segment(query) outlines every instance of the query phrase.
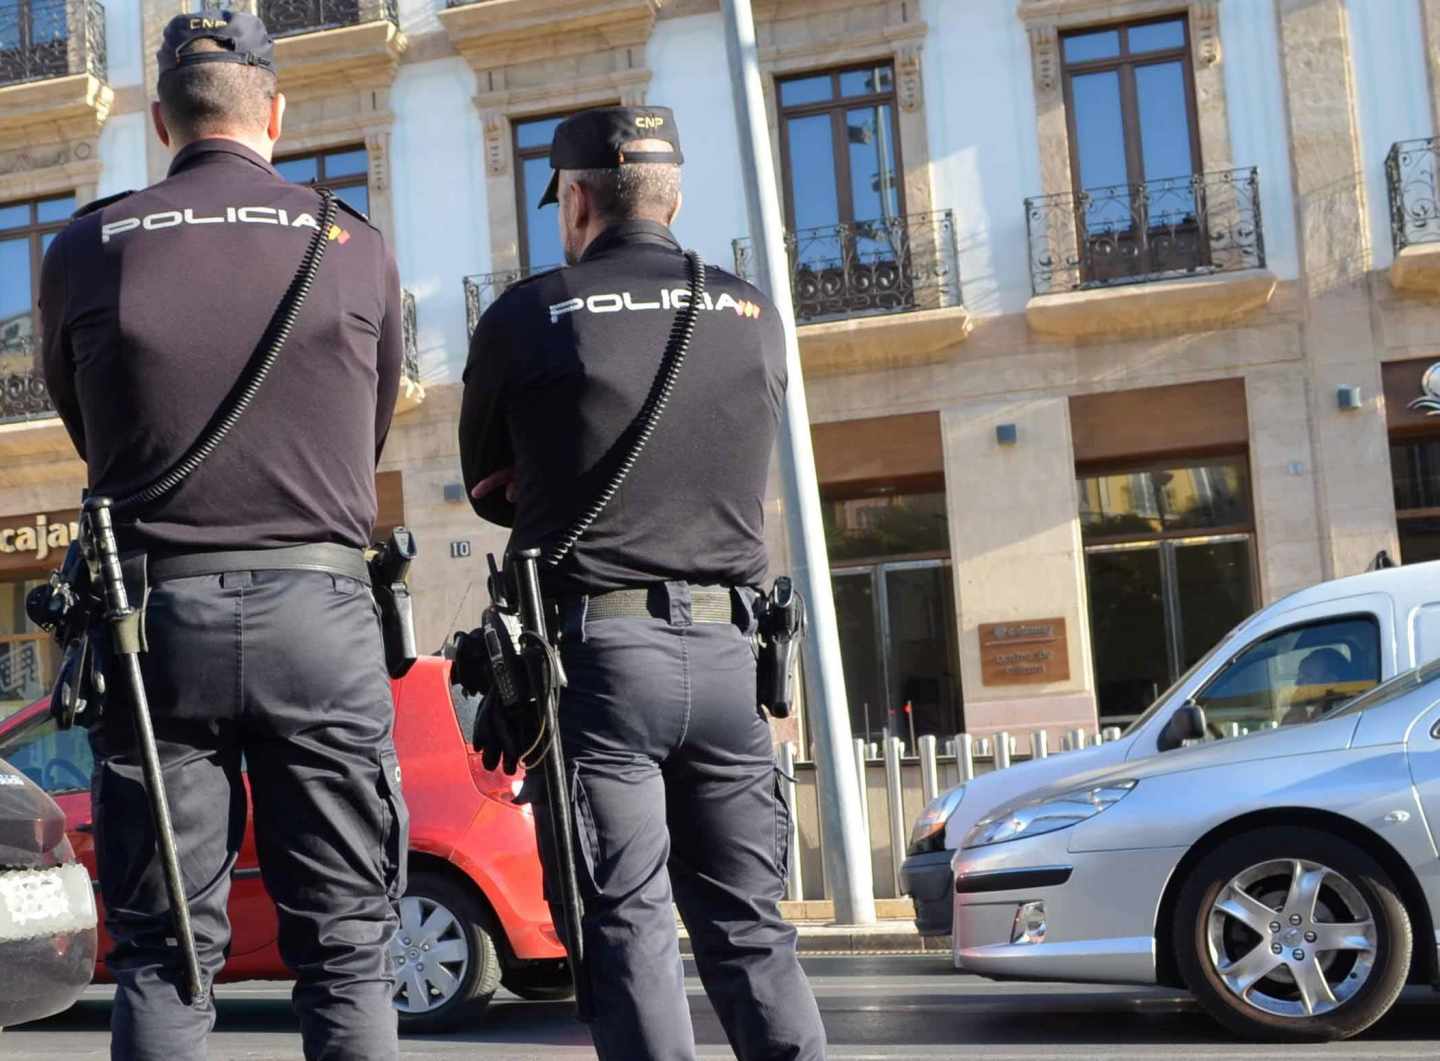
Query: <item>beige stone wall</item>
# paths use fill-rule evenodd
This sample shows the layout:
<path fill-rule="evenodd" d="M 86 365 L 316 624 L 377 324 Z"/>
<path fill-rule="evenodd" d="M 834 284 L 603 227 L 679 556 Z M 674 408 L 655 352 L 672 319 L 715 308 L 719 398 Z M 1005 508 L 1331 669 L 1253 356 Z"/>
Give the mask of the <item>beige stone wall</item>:
<path fill-rule="evenodd" d="M 1021 726 L 1053 728 L 1055 744 L 1065 728 L 1092 723 L 1095 714 L 1086 605 L 1068 401 L 1063 396 L 971 401 L 946 408 L 941 414 L 952 565 L 956 594 L 966 730 L 976 736 Z M 1069 680 L 1042 685 L 985 685 L 981 680 L 979 624 L 987 623 L 1063 616 L 1069 637 Z M 1015 424 L 1019 442 L 1001 446 L 995 437 L 997 424 Z"/>

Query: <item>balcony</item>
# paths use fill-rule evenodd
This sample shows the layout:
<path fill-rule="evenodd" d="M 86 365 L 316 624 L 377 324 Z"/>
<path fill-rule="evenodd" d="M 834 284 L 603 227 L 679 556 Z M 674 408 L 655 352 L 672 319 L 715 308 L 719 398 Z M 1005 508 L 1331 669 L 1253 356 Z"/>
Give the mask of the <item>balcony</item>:
<path fill-rule="evenodd" d="M 276 41 L 276 59 L 282 87 L 288 94 L 329 92 L 345 89 L 363 89 L 389 84 L 408 41 L 399 28 L 398 0 L 260 0 L 258 11 Z"/>
<path fill-rule="evenodd" d="M 56 415 L 43 375 L 37 364 L 36 351 L 38 340 L 28 337 L 0 343 L 0 424 L 47 418 Z"/>
<path fill-rule="evenodd" d="M 1031 326 L 1038 332 L 1068 338 L 1217 326 L 1234 322 L 1267 305 L 1275 290 L 1275 277 L 1266 270 L 1257 169 L 1249 168 L 1028 198 L 1025 207 L 1033 298 L 1026 309 Z"/>
<path fill-rule="evenodd" d="M 99 0 L 0 0 L 0 148 L 11 142 L 32 147 L 60 125 L 66 135 L 93 135 L 108 114 L 113 96 L 106 84 L 105 14 Z"/>
<path fill-rule="evenodd" d="M 1391 268 L 1391 283 L 1399 290 L 1428 295 L 1440 295 L 1440 187 L 1437 183 L 1437 156 L 1440 152 L 1440 139 L 1426 138 L 1394 143 L 1387 155 L 1385 164 L 1394 256 Z"/>
<path fill-rule="evenodd" d="M 803 363 L 807 375 L 826 375 L 897 367 L 940 360 L 947 349 L 968 335 L 971 323 L 962 302 L 953 214 L 947 211 L 797 230 L 785 233 L 789 276 Z M 733 242 L 737 274 L 748 280 L 755 280 L 753 242 L 746 237 Z"/>
<path fill-rule="evenodd" d="M 468 336 L 473 333 L 482 315 L 504 290 L 512 284 L 535 273 L 547 271 L 556 266 L 545 266 L 538 268 L 523 267 L 484 274 L 475 274 L 463 278 Z"/>
<path fill-rule="evenodd" d="M 272 37 L 277 39 L 296 35 L 354 26 L 369 22 L 386 21 L 399 27 L 397 0 L 260 0 L 259 13 Z"/>

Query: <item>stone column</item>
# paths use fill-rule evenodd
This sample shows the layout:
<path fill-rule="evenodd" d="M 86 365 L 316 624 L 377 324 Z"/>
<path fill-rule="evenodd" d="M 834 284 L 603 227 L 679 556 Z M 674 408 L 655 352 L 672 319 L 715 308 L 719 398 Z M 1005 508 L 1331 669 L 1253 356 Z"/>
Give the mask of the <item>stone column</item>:
<path fill-rule="evenodd" d="M 1323 577 L 1330 578 L 1362 572 L 1380 549 L 1397 549 L 1386 427 L 1367 289 L 1370 240 L 1347 19 L 1343 0 L 1278 0 L 1279 39 L 1286 94 L 1305 309 L 1304 340 L 1310 372 L 1310 401 Z M 1361 385 L 1366 399 L 1362 409 L 1344 413 L 1337 410 L 1336 391 L 1342 385 Z"/>
<path fill-rule="evenodd" d="M 1246 404 L 1249 418 L 1250 468 L 1257 540 L 1256 545 L 1261 605 L 1270 603 L 1291 592 L 1319 582 L 1323 577 L 1321 536 L 1317 518 L 1316 487 L 1307 380 L 1298 364 L 1258 372 L 1246 378 Z"/>
<path fill-rule="evenodd" d="M 971 402 L 942 411 L 941 415 L 948 516 L 956 592 L 966 730 L 974 734 L 1045 728 L 1055 735 L 1070 727 L 1095 725 L 1096 713 L 1086 593 L 1068 399 L 1061 397 Z M 985 686 L 981 679 L 980 624 L 1063 617 L 1069 645 L 1069 679 L 1046 684 Z M 1014 445 L 1000 445 L 995 428 L 1001 424 L 1015 424 L 1019 438 Z"/>

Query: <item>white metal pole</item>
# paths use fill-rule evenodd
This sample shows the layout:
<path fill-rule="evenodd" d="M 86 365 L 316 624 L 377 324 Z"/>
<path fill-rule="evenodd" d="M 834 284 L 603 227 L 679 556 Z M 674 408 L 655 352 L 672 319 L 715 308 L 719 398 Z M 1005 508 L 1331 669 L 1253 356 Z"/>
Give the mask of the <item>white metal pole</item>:
<path fill-rule="evenodd" d="M 871 924 L 876 918 L 868 835 L 861 811 L 835 612 L 793 308 L 781 214 L 758 63 L 751 0 L 723 0 L 727 52 L 731 70 L 744 186 L 752 240 L 755 283 L 770 295 L 779 312 L 787 346 L 788 382 L 779 448 L 792 575 L 807 604 L 809 627 L 803 650 L 807 720 L 813 733 L 824 859 L 839 924 Z"/>

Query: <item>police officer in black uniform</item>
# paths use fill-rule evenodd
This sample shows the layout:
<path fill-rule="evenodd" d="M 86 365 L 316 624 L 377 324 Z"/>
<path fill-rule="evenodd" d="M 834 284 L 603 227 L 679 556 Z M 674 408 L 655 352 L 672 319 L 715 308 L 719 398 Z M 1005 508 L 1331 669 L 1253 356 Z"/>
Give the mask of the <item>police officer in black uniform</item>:
<path fill-rule="evenodd" d="M 592 1034 L 601 1058 L 611 1061 L 692 1058 L 694 1044 L 672 904 L 687 924 L 702 982 L 740 1059 L 822 1058 L 826 1041 L 813 995 L 796 958 L 794 929 L 780 918 L 789 815 L 779 794 L 769 726 L 757 708 L 754 603 L 767 566 L 762 524 L 766 482 L 786 381 L 782 322 L 761 291 L 710 266 L 696 331 L 667 410 L 617 496 L 558 567 L 543 570 L 543 590 L 558 606 L 562 661 L 569 680 L 559 707 L 564 750 L 571 768 Z M 541 204 L 556 203 L 568 266 L 512 285 L 484 314 L 472 339 L 459 429 L 464 478 L 479 516 L 512 528 L 511 550 L 552 546 L 610 479 L 653 382 L 675 315 L 688 296 L 686 259 L 668 227 L 678 210 L 681 154 L 673 113 L 665 107 L 595 109 L 570 117 L 556 129 L 549 157 L 555 174 Z M 481 712 L 476 743 L 510 767 L 529 741 L 506 728 L 504 713 L 488 707 Z M 550 835 L 538 769 L 524 793 L 537 800 L 537 830 Z M 546 864 L 547 888 L 554 904 L 554 865 Z"/>
<path fill-rule="evenodd" d="M 107 926 L 115 944 L 106 962 L 118 985 L 112 1016 L 112 1057 L 175 1060 L 201 1058 L 215 1014 L 208 988 L 224 963 L 231 935 L 225 906 L 246 821 L 248 773 L 263 881 L 279 912 L 279 950 L 298 980 L 294 992 L 307 1059 L 389 1059 L 399 1054 L 388 948 L 403 880 L 407 819 L 391 735 L 393 712 L 376 612 L 362 553 L 378 511 L 373 475 L 396 400 L 402 355 L 401 302 L 396 268 L 378 230 L 349 208 L 338 211 L 315 283 L 268 379 L 221 446 L 171 495 L 116 526 L 128 582 L 142 571 L 146 646 L 142 661 L 208 997 L 188 1007 L 123 682 L 113 675 L 102 719 L 91 732 L 96 847 Z M 122 498 L 150 483 L 199 437 L 247 367 L 315 232 L 323 205 L 316 191 L 284 181 L 269 162 L 283 117 L 270 37 L 260 20 L 249 14 L 210 11 L 171 20 L 160 48 L 155 130 L 176 155 L 164 182 L 84 207 L 47 251 L 42 278 L 43 356 L 49 391 L 99 494 Z"/>

